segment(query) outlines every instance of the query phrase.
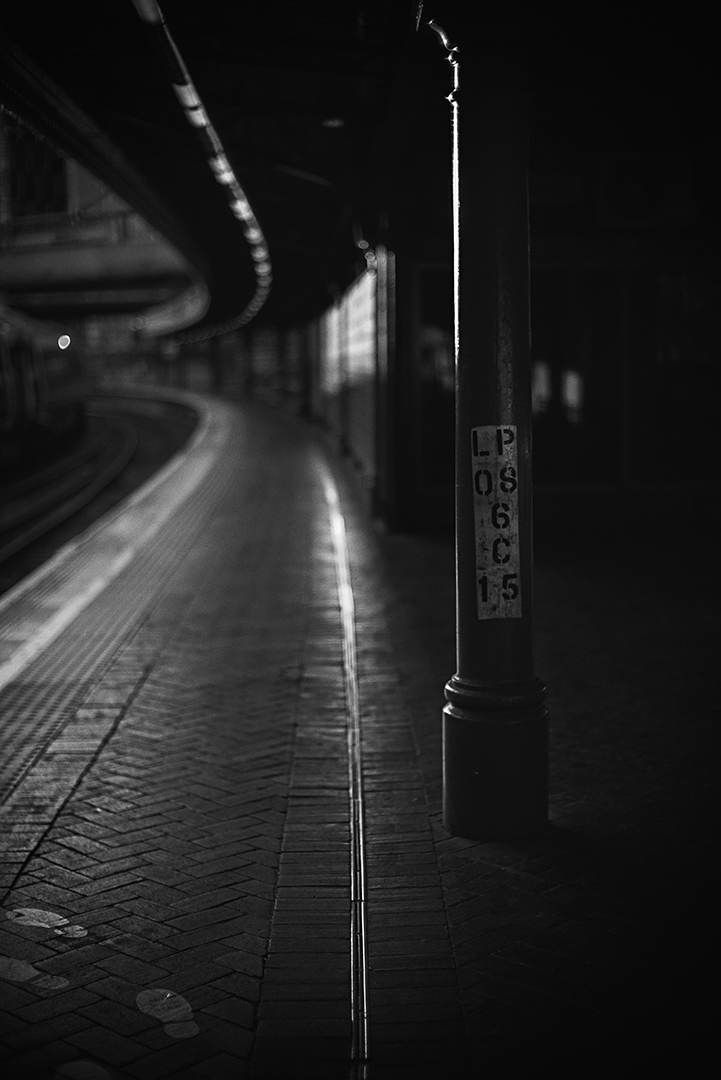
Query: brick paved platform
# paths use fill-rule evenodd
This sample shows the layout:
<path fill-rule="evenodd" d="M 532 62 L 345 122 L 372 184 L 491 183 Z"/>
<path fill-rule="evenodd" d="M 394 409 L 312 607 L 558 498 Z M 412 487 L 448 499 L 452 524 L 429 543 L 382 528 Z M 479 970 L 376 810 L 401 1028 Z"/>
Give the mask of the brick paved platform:
<path fill-rule="evenodd" d="M 4 886 L 0 928 L 1 1050 L 3 1076 L 44 1080 L 349 1078 L 506 1077 L 531 1064 L 545 1076 L 654 1075 L 657 1062 L 679 1057 L 687 1075 L 699 1075 L 714 1044 L 716 691 L 717 598 L 669 552 L 652 515 L 620 511 L 621 535 L 603 530 L 603 507 L 588 507 L 565 548 L 555 527 L 560 518 L 552 496 L 539 496 L 537 582 L 538 674 L 548 682 L 552 723 L 551 822 L 546 836 L 531 844 L 485 844 L 447 836 L 441 823 L 440 720 L 443 684 L 453 670 L 453 551 L 448 542 L 379 534 L 372 528 L 337 464 L 354 587 L 366 837 L 370 1055 L 367 1069 L 350 1063 L 350 821 L 346 676 L 335 556 L 319 466 L 325 454 L 303 423 L 256 406 L 215 404 L 182 474 L 202 477 L 193 488 L 175 473 L 173 506 L 161 485 L 130 529 L 115 521 L 112 573 L 64 629 L 0 691 L 4 743 L 1 816 Z M 37 598 L 3 608 L 8 649 L 52 602 L 49 578 Z M 148 527 L 147 539 L 123 562 L 121 540 Z M 52 596 L 72 589 L 71 566 L 62 566 Z M 110 550 L 96 537 L 98 566 Z M 153 509 L 165 519 L 153 533 Z"/>

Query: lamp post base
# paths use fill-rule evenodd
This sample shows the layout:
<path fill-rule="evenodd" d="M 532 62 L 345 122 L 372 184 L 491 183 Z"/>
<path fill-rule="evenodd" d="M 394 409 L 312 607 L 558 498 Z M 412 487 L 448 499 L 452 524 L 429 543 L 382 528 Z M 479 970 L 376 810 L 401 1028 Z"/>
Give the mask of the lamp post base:
<path fill-rule="evenodd" d="M 444 827 L 451 834 L 473 839 L 492 841 L 531 839 L 542 835 L 548 824 L 548 712 L 541 700 L 524 708 L 473 710 L 458 706 L 459 689 L 457 685 L 452 692 L 454 699 L 443 710 Z"/>

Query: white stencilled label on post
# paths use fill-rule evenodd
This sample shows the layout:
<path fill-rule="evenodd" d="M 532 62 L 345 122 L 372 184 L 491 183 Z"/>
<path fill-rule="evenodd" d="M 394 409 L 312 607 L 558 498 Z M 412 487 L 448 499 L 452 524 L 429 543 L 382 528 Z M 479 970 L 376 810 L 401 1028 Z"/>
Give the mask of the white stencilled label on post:
<path fill-rule="evenodd" d="M 509 618 L 520 618 L 522 614 L 520 572 L 518 496 L 517 431 L 516 425 L 494 426 L 474 427 L 471 432 L 476 561 L 477 612 L 479 620 Z"/>

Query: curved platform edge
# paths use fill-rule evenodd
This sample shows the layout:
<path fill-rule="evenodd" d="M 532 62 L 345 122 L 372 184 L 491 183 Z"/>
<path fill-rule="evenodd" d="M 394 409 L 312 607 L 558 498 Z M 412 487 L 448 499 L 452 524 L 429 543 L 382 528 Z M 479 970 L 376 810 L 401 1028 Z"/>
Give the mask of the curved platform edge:
<path fill-rule="evenodd" d="M 109 585 L 198 487 L 208 474 L 228 436 L 232 407 L 219 401 L 182 391 L 165 391 L 153 396 L 141 388 L 127 387 L 122 390 L 122 397 L 161 397 L 186 404 L 199 414 L 198 426 L 188 442 L 153 476 L 127 498 L 83 533 L 66 544 L 48 560 L 0 599 L 0 689 L 9 684 L 58 637 L 77 615 Z"/>

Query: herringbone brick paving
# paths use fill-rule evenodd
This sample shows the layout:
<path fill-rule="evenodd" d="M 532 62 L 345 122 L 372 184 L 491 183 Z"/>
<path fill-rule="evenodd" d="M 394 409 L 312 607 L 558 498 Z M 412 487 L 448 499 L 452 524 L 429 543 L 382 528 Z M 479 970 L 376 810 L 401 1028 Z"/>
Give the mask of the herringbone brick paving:
<path fill-rule="evenodd" d="M 0 926 L 0 953 L 32 964 L 38 975 L 0 981 L 5 1074 L 20 1077 L 251 1078 L 348 1076 L 348 815 L 345 708 L 332 551 L 310 443 L 299 425 L 245 408 L 233 477 L 205 529 L 189 539 L 188 552 L 94 684 L 58 740 L 57 754 L 81 753 L 84 725 L 106 724 L 100 750 L 37 843 L 2 907 L 53 909 L 88 932 L 79 938 L 8 918 Z M 439 723 L 443 683 L 453 671 L 452 549 L 442 542 L 375 535 L 347 486 L 344 491 L 356 604 L 366 804 L 371 998 L 371 1080 L 444 1075 L 505 1077 L 521 1059 L 561 1075 L 590 1075 L 604 1057 L 620 1075 L 644 1075 L 656 1052 L 682 1051 L 693 1074 L 709 1033 L 701 970 L 714 942 L 705 915 L 711 882 L 707 776 L 712 740 L 710 619 L 705 604 L 687 594 L 670 602 L 649 571 L 634 583 L 619 579 L 616 565 L 571 557 L 538 559 L 538 672 L 552 684 L 552 828 L 534 844 L 484 844 L 446 836 L 441 824 Z M 138 992 L 160 987 L 188 1004 L 176 1021 L 197 1026 L 192 1037 L 173 1037 L 171 1024 L 138 1008 Z"/>
<path fill-rule="evenodd" d="M 85 1055 L 129 1076 L 181 1076 L 197 1065 L 193 1075 L 237 1075 L 249 1057 L 266 953 L 287 804 L 298 696 L 304 669 L 310 663 L 309 690 L 319 708 L 328 707 L 327 678 L 310 687 L 318 672 L 313 632 L 338 666 L 338 653 L 324 643 L 333 598 L 313 564 L 328 558 L 317 516 L 324 505 L 312 496 L 313 478 L 305 461 L 282 473 L 290 487 L 281 500 L 270 498 L 279 489 L 272 465 L 241 467 L 251 491 L 218 514 L 209 528 L 215 535 L 200 542 L 171 587 L 170 605 L 179 621 L 147 664 L 154 628 L 152 615 L 82 705 L 86 711 L 117 697 L 126 709 L 115 733 L 34 854 L 4 907 L 53 906 L 88 929 L 87 938 L 70 946 L 39 928 L 7 923 L 18 935 L 46 939 L 34 958 L 48 975 L 60 976 L 89 997 L 73 1000 L 73 1012 L 39 1025 L 15 1012 L 16 1028 L 7 1034 L 7 1055 L 17 1075 L 38 1075 Z M 159 984 L 191 1001 L 202 1031 L 194 1040 L 173 1041 L 136 1009 L 138 989 Z M 125 671 L 137 683 L 139 669 L 145 677 L 141 689 L 128 705 Z M 35 1004 L 27 983 L 12 990 L 22 1006 Z M 347 880 L 348 850 L 339 859 Z M 334 708 L 343 720 L 343 701 Z"/>

